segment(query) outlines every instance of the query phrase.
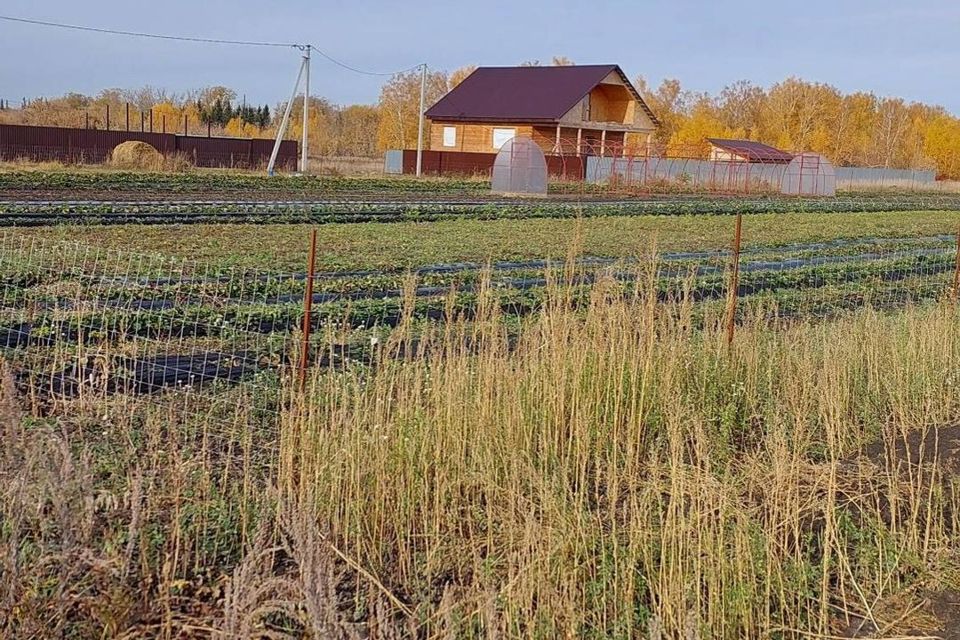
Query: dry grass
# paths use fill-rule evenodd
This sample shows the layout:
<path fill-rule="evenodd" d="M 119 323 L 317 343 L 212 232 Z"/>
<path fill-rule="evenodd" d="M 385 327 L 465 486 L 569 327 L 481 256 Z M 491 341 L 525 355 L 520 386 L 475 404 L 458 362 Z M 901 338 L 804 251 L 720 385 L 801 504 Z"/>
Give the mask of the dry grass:
<path fill-rule="evenodd" d="M 907 459 L 902 444 L 907 434 L 929 433 L 960 420 L 960 327 L 954 307 L 944 306 L 884 314 L 867 311 L 828 323 L 779 326 L 747 321 L 729 352 L 714 321 L 696 331 L 690 305 L 657 303 L 642 279 L 635 298 L 624 300 L 600 284 L 588 309 L 570 311 L 566 286 L 555 286 L 549 306 L 510 339 L 492 303 L 470 322 L 452 320 L 423 335 L 419 355 L 395 360 L 390 353 L 410 353 L 411 325 L 402 324 L 385 344 L 377 366 L 316 371 L 303 395 L 289 387 L 290 407 L 282 416 L 279 441 L 240 423 L 227 430 L 185 406 L 145 404 L 132 398 L 86 399 L 57 421 L 21 417 L 6 377 L 0 461 L 2 496 L 0 630 L 11 637 L 713 638 L 828 637 L 868 630 L 876 637 L 929 634 L 949 624 L 929 603 L 960 588 L 960 484 L 934 446 L 926 459 Z M 869 442 L 883 455 L 860 455 Z"/>

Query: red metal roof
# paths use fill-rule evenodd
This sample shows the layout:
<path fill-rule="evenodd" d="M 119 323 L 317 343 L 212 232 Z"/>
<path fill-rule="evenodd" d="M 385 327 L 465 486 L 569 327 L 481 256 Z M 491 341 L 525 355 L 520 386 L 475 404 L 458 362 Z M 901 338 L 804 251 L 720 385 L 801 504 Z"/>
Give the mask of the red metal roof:
<path fill-rule="evenodd" d="M 432 120 L 488 122 L 556 122 L 613 71 L 618 73 L 628 89 L 656 125 L 658 121 L 617 64 L 602 65 L 539 66 L 519 67 L 481 67 L 477 69 L 428 110 L 425 115 Z"/>
<path fill-rule="evenodd" d="M 747 140 L 737 140 L 713 138 L 707 138 L 708 142 L 721 149 L 737 156 L 741 157 L 750 162 L 786 164 L 792 161 L 794 155 L 789 153 L 759 142 Z"/>

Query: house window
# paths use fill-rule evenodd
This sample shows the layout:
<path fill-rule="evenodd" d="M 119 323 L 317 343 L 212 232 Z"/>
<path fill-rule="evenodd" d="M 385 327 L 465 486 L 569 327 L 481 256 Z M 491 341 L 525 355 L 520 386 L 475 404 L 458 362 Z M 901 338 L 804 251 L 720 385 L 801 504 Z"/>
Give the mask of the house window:
<path fill-rule="evenodd" d="M 492 145 L 494 149 L 498 150 L 509 140 L 516 136 L 516 128 L 494 128 L 492 134 Z"/>
<path fill-rule="evenodd" d="M 452 126 L 443 126 L 443 147 L 456 147 L 456 127 Z"/>

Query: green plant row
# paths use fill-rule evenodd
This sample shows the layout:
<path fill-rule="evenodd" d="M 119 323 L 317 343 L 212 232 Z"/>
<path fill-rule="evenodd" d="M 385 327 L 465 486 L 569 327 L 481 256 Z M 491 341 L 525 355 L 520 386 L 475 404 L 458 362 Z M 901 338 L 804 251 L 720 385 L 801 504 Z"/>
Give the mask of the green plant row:
<path fill-rule="evenodd" d="M 11 331 L 23 323 L 30 324 L 33 337 L 95 340 L 131 336 L 158 338 L 173 336 L 192 337 L 285 333 L 297 327 L 302 314 L 302 304 L 297 298 L 282 304 L 255 304 L 208 299 L 199 301 L 182 298 L 176 306 L 162 309 L 119 308 L 111 309 L 44 310 L 31 303 L 31 312 L 17 321 L 6 321 L 4 328 Z M 941 276 L 953 270 L 952 255 L 918 256 L 886 261 L 835 264 L 782 271 L 748 271 L 741 274 L 739 289 L 743 296 L 785 291 L 787 296 L 799 295 L 806 299 L 814 299 L 835 286 L 850 287 L 868 297 L 872 291 L 895 289 L 908 290 L 911 283 L 925 278 L 940 282 Z M 392 325 L 399 320 L 404 303 L 400 297 L 370 298 L 319 303 L 315 307 L 315 323 L 334 322 L 358 326 Z M 720 272 L 691 279 L 678 272 L 673 276 L 660 277 L 657 283 L 658 293 L 665 299 L 679 299 L 686 294 L 696 301 L 723 299 L 728 289 L 728 276 Z M 545 297 L 545 287 L 533 286 L 525 289 L 494 289 L 491 294 L 506 314 L 523 315 L 540 307 Z M 415 318 L 443 319 L 449 307 L 445 292 L 415 300 Z M 475 309 L 477 294 L 471 291 L 461 291 L 455 294 L 452 307 L 456 313 L 470 315 Z M 580 281 L 574 290 L 584 301 L 591 293 L 592 281 Z M 623 274 L 617 286 L 625 294 L 631 289 L 630 274 Z"/>
<path fill-rule="evenodd" d="M 272 177 L 260 174 L 208 172 L 183 173 L 104 172 L 98 173 L 45 171 L 0 172 L 0 190 L 43 191 L 56 190 L 79 191 L 159 191 L 174 193 L 216 190 L 220 191 L 309 192 L 357 192 L 378 191 L 394 193 L 451 192 L 475 191 L 489 189 L 489 183 L 465 179 L 421 180 L 399 177 L 346 177 L 278 175 Z"/>
<path fill-rule="evenodd" d="M 286 302 L 299 303 L 305 288 L 304 277 L 256 277 L 241 273 L 225 278 L 215 276 L 179 282 L 131 279 L 127 281 L 96 280 L 67 272 L 38 272 L 28 269 L 5 274 L 0 291 L 0 301 L 5 309 L 28 308 L 38 311 L 58 309 L 82 311 L 93 307 L 129 311 L 149 306 L 177 308 L 204 306 L 281 305 Z M 949 250 L 934 253 L 899 256 L 893 253 L 887 259 L 861 260 L 853 256 L 845 261 L 777 269 L 776 264 L 787 256 L 774 254 L 754 254 L 744 261 L 740 282 L 744 288 L 816 287 L 827 283 L 874 277 L 895 278 L 899 273 L 934 272 L 952 269 L 954 257 Z M 401 272 L 356 274 L 315 279 L 313 288 L 315 296 L 335 295 L 350 299 L 368 299 L 380 297 L 397 297 L 408 287 L 443 294 L 452 289 L 463 290 L 477 287 L 484 275 L 475 269 L 421 274 L 414 278 Z M 711 261 L 697 260 L 674 261 L 660 264 L 661 280 L 668 283 L 686 279 L 698 271 L 692 293 L 712 291 L 725 285 L 729 257 Z M 501 289 L 528 288 L 548 277 L 544 268 L 522 268 L 491 275 L 491 285 Z M 615 272 L 615 276 L 626 282 L 636 277 L 635 268 L 587 264 L 576 269 L 577 277 L 588 283 L 598 274 Z M 754 270 L 749 267 L 758 261 L 763 268 Z"/>
<path fill-rule="evenodd" d="M 960 211 L 960 198 L 947 198 L 934 203 L 911 200 L 855 199 L 814 200 L 778 199 L 747 200 L 733 199 L 663 200 L 640 200 L 628 202 L 527 202 L 465 205 L 447 204 L 388 204 L 358 203 L 305 206 L 301 205 L 278 205 L 272 208 L 225 205 L 192 205 L 187 209 L 172 204 L 169 208 L 155 207 L 148 211 L 134 206 L 127 210 L 103 211 L 114 205 L 74 205 L 69 213 L 42 210 L 38 207 L 10 206 L 0 209 L 0 226 L 40 226 L 77 223 L 89 225 L 142 224 L 205 224 L 228 223 L 257 224 L 315 224 L 381 222 L 424 222 L 454 219 L 475 219 L 479 220 L 635 216 L 666 216 L 800 213 L 855 213 L 927 210 Z"/>

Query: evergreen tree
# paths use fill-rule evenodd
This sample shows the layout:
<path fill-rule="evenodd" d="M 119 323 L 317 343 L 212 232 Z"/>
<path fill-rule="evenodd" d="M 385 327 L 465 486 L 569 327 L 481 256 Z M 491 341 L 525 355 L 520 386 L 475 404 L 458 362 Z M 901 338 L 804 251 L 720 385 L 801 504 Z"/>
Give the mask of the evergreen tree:
<path fill-rule="evenodd" d="M 218 97 L 215 101 L 211 111 L 210 118 L 212 122 L 218 124 L 222 124 L 224 114 L 224 110 L 222 101 Z"/>

